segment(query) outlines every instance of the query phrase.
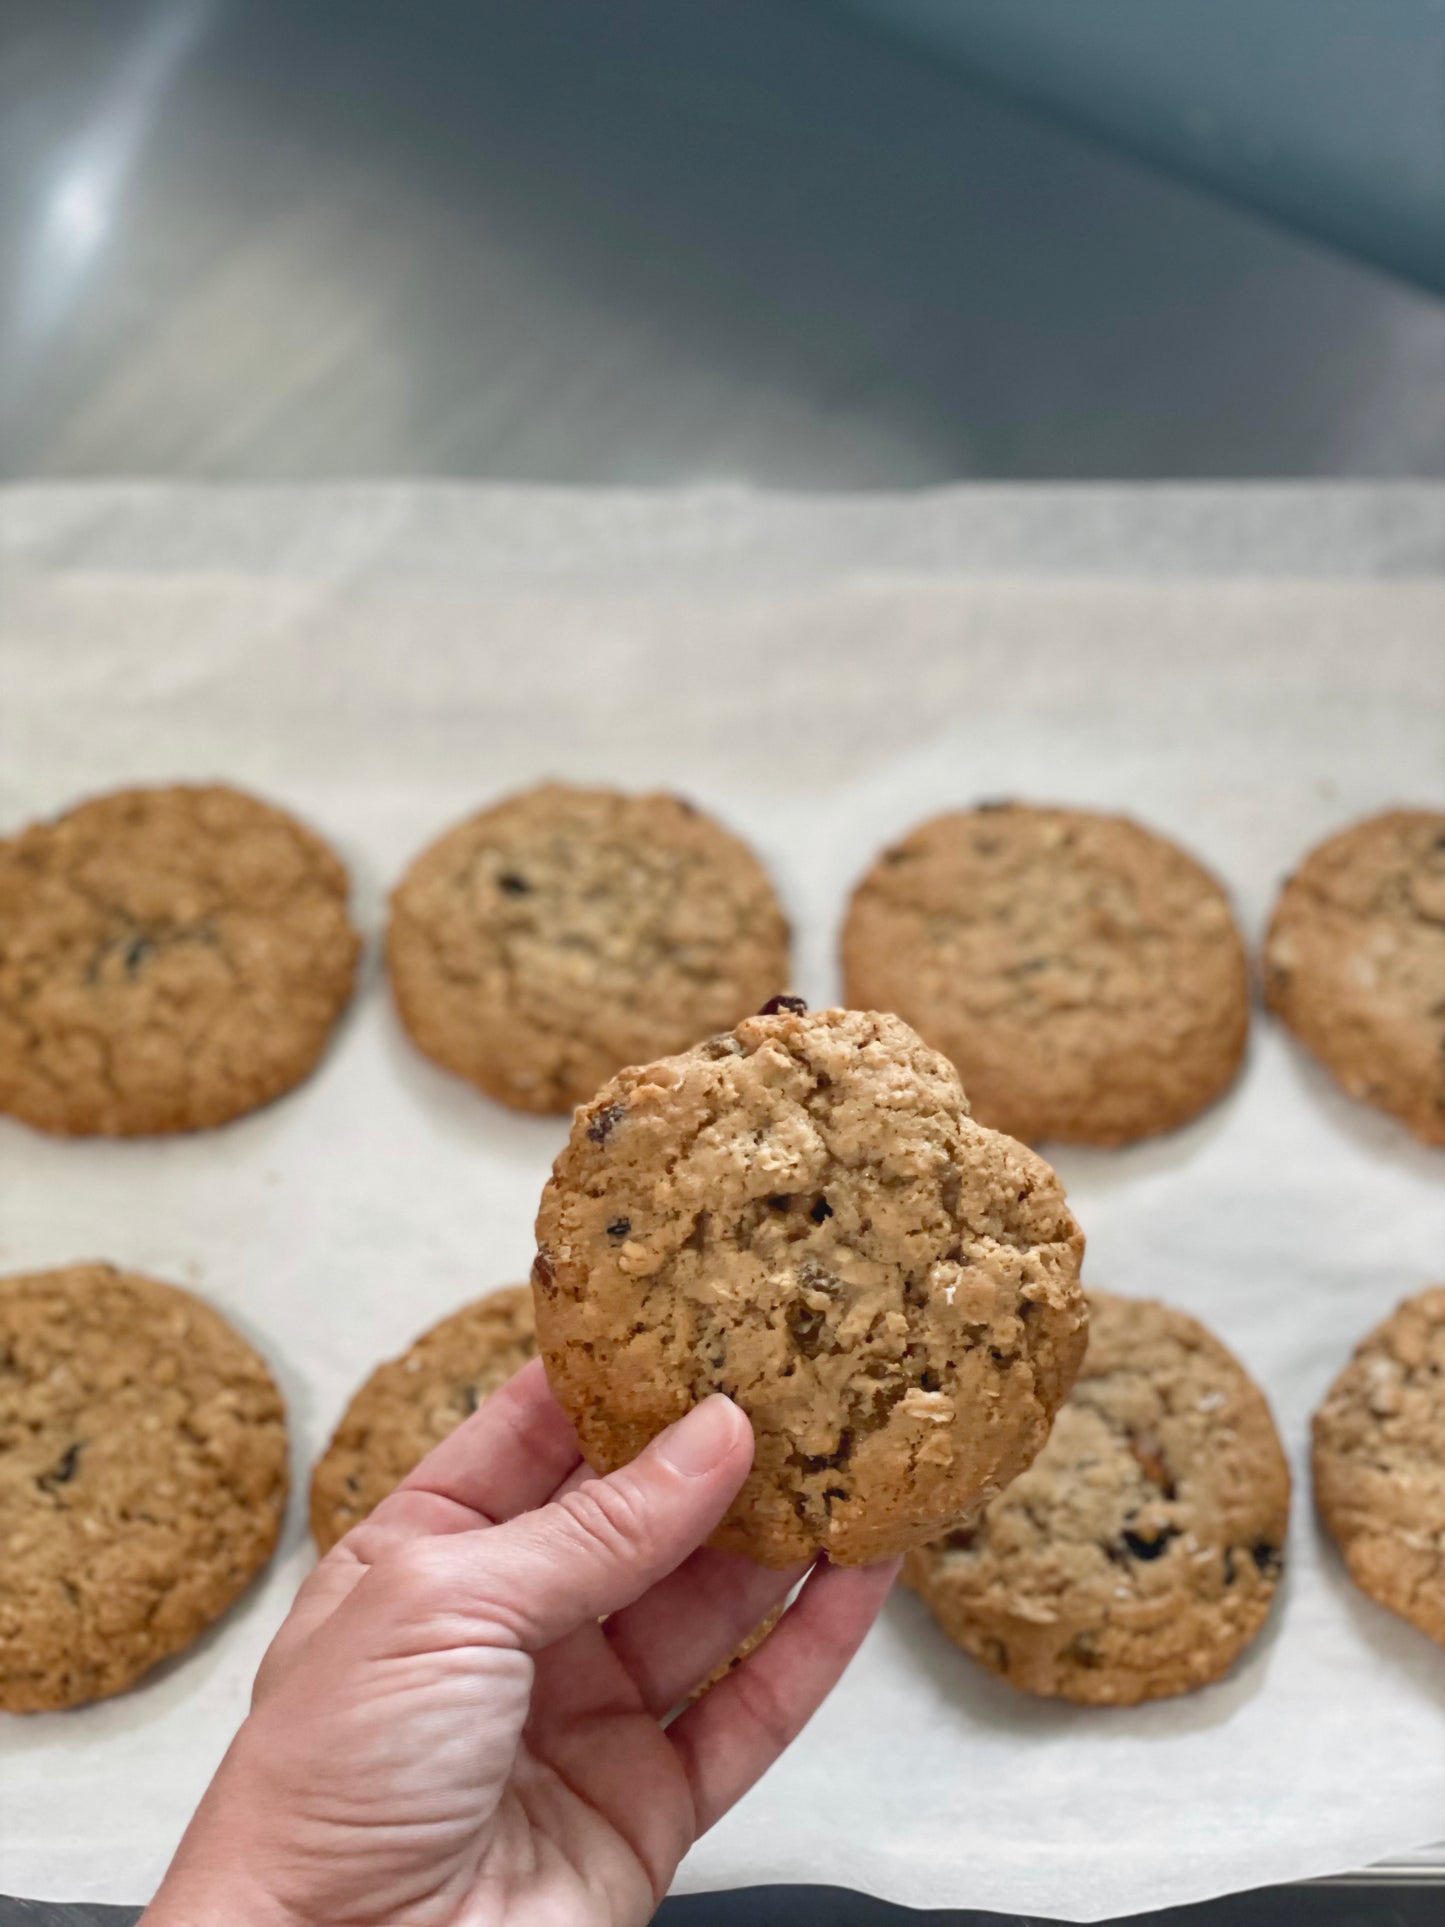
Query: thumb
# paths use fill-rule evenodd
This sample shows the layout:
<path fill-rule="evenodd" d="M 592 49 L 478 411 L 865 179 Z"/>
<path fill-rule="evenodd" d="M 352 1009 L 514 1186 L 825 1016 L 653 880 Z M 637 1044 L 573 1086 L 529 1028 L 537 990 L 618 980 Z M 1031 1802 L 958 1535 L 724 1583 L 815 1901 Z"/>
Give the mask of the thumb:
<path fill-rule="evenodd" d="M 713 1531 L 744 1481 L 753 1459 L 753 1436 L 747 1417 L 729 1398 L 714 1393 L 651 1442 L 636 1459 L 608 1477 L 588 1480 L 541 1508 L 483 1532 L 453 1535 L 437 1546 L 468 1612 L 500 1622 L 524 1650 L 536 1651 L 631 1602 L 682 1562 Z"/>

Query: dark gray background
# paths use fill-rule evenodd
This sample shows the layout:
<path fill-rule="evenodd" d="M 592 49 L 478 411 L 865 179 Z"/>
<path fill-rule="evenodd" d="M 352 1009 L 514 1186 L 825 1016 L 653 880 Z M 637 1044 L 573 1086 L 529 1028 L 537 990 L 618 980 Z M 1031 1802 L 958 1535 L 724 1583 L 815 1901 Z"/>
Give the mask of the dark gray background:
<path fill-rule="evenodd" d="M 1439 1887 L 1396 1885 L 1385 1887 L 1316 1887 L 1273 1890 L 1206 1905 L 1135 1917 L 1142 1927 L 1438 1927 L 1440 1912 Z M 745 1894 L 686 1897 L 665 1902 L 658 1916 L 658 1927 L 923 1927 L 1050 1927 L 1046 1921 L 959 1912 L 918 1912 L 890 1906 L 835 1889 L 773 1887 L 748 1890 Z M 138 1910 L 119 1908 L 60 1907 L 0 1900 L 0 1920 L 8 1927 L 126 1927 L 139 1918 Z"/>
<path fill-rule="evenodd" d="M 1167 0 L 899 0 L 836 0 L 919 42 L 984 81 L 1173 172 L 1221 191 L 1441 292 L 1445 290 L 1445 0 Z"/>

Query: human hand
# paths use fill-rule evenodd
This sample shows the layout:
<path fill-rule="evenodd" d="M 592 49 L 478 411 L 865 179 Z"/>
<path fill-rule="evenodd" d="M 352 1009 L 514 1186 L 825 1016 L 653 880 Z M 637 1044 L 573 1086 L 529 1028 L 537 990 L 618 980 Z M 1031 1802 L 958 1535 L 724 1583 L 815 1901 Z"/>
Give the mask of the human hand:
<path fill-rule="evenodd" d="M 795 1585 L 803 1568 L 775 1572 L 701 1546 L 742 1484 L 752 1459 L 748 1420 L 727 1398 L 711 1396 L 613 1476 L 593 1479 L 581 1465 L 575 1434 L 534 1361 L 451 1435 L 309 1576 L 260 1668 L 249 1713 L 195 1815 L 142 1927 L 495 1927 L 616 1927 L 649 1920 L 687 1849 L 771 1766 L 835 1684 L 877 1613 L 897 1568 L 815 1568 L 774 1634 L 736 1670 L 668 1724 L 667 1717 Z"/>

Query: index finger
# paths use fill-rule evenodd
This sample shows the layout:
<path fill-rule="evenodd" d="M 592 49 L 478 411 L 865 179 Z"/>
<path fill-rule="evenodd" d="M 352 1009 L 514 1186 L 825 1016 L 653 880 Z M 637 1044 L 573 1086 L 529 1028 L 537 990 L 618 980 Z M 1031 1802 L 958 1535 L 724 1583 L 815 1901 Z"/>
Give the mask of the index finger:
<path fill-rule="evenodd" d="M 395 1514 L 420 1512 L 416 1497 L 437 1501 L 458 1516 L 429 1523 L 424 1530 L 456 1530 L 498 1523 L 544 1504 L 582 1459 L 574 1427 L 550 1392 L 542 1360 L 534 1359 L 519 1371 L 425 1457 L 371 1516 L 377 1520 L 388 1508 Z"/>
<path fill-rule="evenodd" d="M 534 1359 L 439 1444 L 375 1509 L 340 1540 L 306 1579 L 258 1674 L 256 1691 L 260 1695 L 342 1603 L 375 1560 L 398 1544 L 497 1524 L 545 1503 L 581 1462 L 575 1430 L 549 1391 L 542 1362 Z"/>

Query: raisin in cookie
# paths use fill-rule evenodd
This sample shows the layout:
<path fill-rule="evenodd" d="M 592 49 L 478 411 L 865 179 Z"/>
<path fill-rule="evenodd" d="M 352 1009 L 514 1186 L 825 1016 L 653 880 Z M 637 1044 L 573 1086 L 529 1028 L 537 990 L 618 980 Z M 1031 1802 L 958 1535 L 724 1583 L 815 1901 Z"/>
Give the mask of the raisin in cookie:
<path fill-rule="evenodd" d="M 309 1518 L 316 1543 L 323 1553 L 370 1513 L 433 1448 L 536 1353 L 531 1293 L 524 1285 L 497 1291 L 448 1316 L 419 1337 L 403 1355 L 379 1366 L 352 1399 L 312 1477 Z"/>
<path fill-rule="evenodd" d="M 452 828 L 417 859 L 393 894 L 387 955 L 397 1004 L 412 1039 L 430 1058 L 516 1109 L 551 1112 L 571 1110 L 624 1064 L 646 1062 L 733 1023 L 787 984 L 789 931 L 768 878 L 748 848 L 713 821 L 679 798 L 547 785 L 507 800 Z"/>
<path fill-rule="evenodd" d="M 275 1548 L 288 1490 L 287 1439 L 282 1398 L 264 1363 L 213 1309 L 185 1291 L 101 1264 L 82 1264 L 55 1271 L 0 1278 L 0 1706 L 13 1713 L 58 1709 L 122 1692 L 157 1662 L 189 1645 L 245 1588 Z"/>
<path fill-rule="evenodd" d="M 1197 1321 L 1166 1306 L 1090 1291 L 1090 1343 L 1081 1373 L 1038 1459 L 975 1524 L 909 1556 L 904 1579 L 922 1595 L 946 1634 L 987 1668 L 1025 1691 L 1096 1705 L 1127 1705 L 1190 1691 L 1222 1676 L 1264 1625 L 1281 1571 L 1290 1497 L 1289 1470 L 1265 1398 L 1231 1354 Z"/>
<path fill-rule="evenodd" d="M 1392 1113 L 1426 1143 L 1445 1144 L 1445 812 L 1393 811 L 1354 825 L 1314 849 L 1284 886 L 1272 919 L 1264 954 L 1265 993 L 1269 1005 L 1350 1094 Z"/>
<path fill-rule="evenodd" d="M 1445 1645 L 1445 1285 L 1411 1297 L 1361 1343 L 1331 1389 L 1313 1421 L 1313 1480 L 1317 1506 L 1355 1581 L 1370 1597 L 1404 1617 L 1438 1643 Z"/>
<path fill-rule="evenodd" d="M 956 1064 L 978 1120 L 1032 1143 L 1050 1139 L 1114 1146 L 1175 1128 L 1219 1098 L 1239 1071 L 1249 1026 L 1249 982 L 1245 950 L 1225 894 L 1208 872 L 1177 846 L 1126 818 L 1003 803 L 934 818 L 882 854 L 854 892 L 842 939 L 848 1002 L 897 1012 Z"/>
<path fill-rule="evenodd" d="M 712 1543 L 776 1566 L 826 1553 L 848 1565 L 884 1559 L 967 1514 L 1016 1475 L 1040 1448 L 1085 1348 L 1086 1312 L 1077 1279 L 1083 1241 L 1052 1171 L 1028 1149 L 973 1122 L 954 1069 L 895 1017 L 835 1009 L 806 1015 L 797 999 L 775 999 L 776 1007 L 686 1053 L 618 1074 L 579 1114 L 541 1201 L 534 1282 L 539 1340 L 554 1391 L 576 1424 L 589 1461 L 613 1470 L 710 1392 L 725 1391 L 749 1414 L 757 1441 L 753 1470 Z"/>
<path fill-rule="evenodd" d="M 359 941 L 347 915 L 347 871 L 323 841 L 282 812 L 231 788 L 176 788 L 124 790 L 84 803 L 53 822 L 34 826 L 0 845 L 0 1109 L 53 1133 L 122 1136 L 183 1131 L 218 1125 L 277 1098 L 311 1073 L 352 990 Z"/>

